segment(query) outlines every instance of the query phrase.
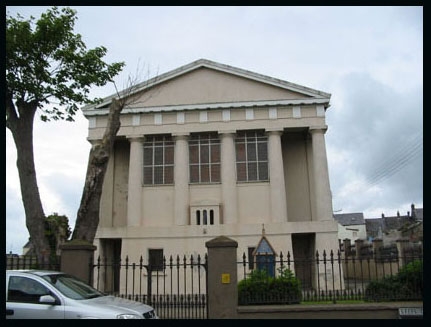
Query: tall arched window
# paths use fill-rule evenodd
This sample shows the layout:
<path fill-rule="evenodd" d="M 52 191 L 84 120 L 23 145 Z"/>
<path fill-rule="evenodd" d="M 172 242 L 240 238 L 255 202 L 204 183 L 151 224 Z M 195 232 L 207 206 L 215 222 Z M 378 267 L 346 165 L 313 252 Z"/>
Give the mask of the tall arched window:
<path fill-rule="evenodd" d="M 203 225 L 207 225 L 207 210 L 203 210 Z"/>
<path fill-rule="evenodd" d="M 196 224 L 199 225 L 200 225 L 200 210 L 197 210 L 196 213 Z"/>

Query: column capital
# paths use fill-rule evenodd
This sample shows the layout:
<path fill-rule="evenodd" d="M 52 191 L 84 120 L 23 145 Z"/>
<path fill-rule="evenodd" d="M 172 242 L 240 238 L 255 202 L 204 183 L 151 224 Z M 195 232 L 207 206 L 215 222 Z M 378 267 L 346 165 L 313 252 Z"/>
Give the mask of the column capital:
<path fill-rule="evenodd" d="M 230 136 L 236 135 L 236 131 L 234 130 L 226 130 L 222 131 L 218 131 L 218 133 L 221 137 Z"/>
<path fill-rule="evenodd" d="M 175 140 L 188 140 L 189 136 L 190 138 L 190 133 L 188 132 L 179 132 L 177 133 L 172 133 L 172 138 Z"/>
<path fill-rule="evenodd" d="M 326 125 L 322 126 L 310 126 L 309 128 L 309 132 L 312 134 L 317 133 L 321 133 L 325 134 L 328 128 L 328 126 Z"/>
<path fill-rule="evenodd" d="M 269 129 L 265 129 L 265 133 L 268 135 L 282 135 L 284 131 L 284 128 L 267 128 Z"/>

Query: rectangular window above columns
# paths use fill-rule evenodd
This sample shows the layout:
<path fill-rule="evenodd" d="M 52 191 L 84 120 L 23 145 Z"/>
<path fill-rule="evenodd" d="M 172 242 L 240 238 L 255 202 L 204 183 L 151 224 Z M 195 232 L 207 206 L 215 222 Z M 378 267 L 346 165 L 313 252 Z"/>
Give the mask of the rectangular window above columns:
<path fill-rule="evenodd" d="M 205 133 L 203 134 L 192 134 L 189 141 L 189 159 L 190 179 L 190 183 L 220 183 L 220 141 L 216 133 Z"/>
<path fill-rule="evenodd" d="M 154 136 L 152 137 L 145 137 L 144 146 L 144 186 L 153 185 L 173 184 L 174 154 L 174 142 L 170 136 Z"/>
<path fill-rule="evenodd" d="M 237 182 L 269 181 L 268 168 L 268 140 L 263 131 L 239 131 L 235 140 L 236 148 Z"/>

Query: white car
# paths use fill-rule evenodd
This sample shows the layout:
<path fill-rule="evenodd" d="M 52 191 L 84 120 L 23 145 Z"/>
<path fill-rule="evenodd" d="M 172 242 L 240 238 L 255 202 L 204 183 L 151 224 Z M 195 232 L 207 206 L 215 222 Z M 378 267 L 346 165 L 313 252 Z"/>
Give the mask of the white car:
<path fill-rule="evenodd" d="M 39 318 L 48 319 L 158 319 L 153 308 L 147 305 L 137 302 L 112 296 L 107 296 L 73 276 L 61 272 L 30 270 L 6 270 L 6 319 L 35 319 Z"/>

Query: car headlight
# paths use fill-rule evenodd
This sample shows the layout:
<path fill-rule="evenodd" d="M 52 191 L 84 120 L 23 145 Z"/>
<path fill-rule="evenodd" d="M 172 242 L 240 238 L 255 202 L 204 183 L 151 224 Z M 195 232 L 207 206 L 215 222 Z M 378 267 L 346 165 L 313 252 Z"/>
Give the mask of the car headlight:
<path fill-rule="evenodd" d="M 142 317 L 138 315 L 132 314 L 119 314 L 121 315 L 117 315 L 117 319 L 142 319 Z"/>

